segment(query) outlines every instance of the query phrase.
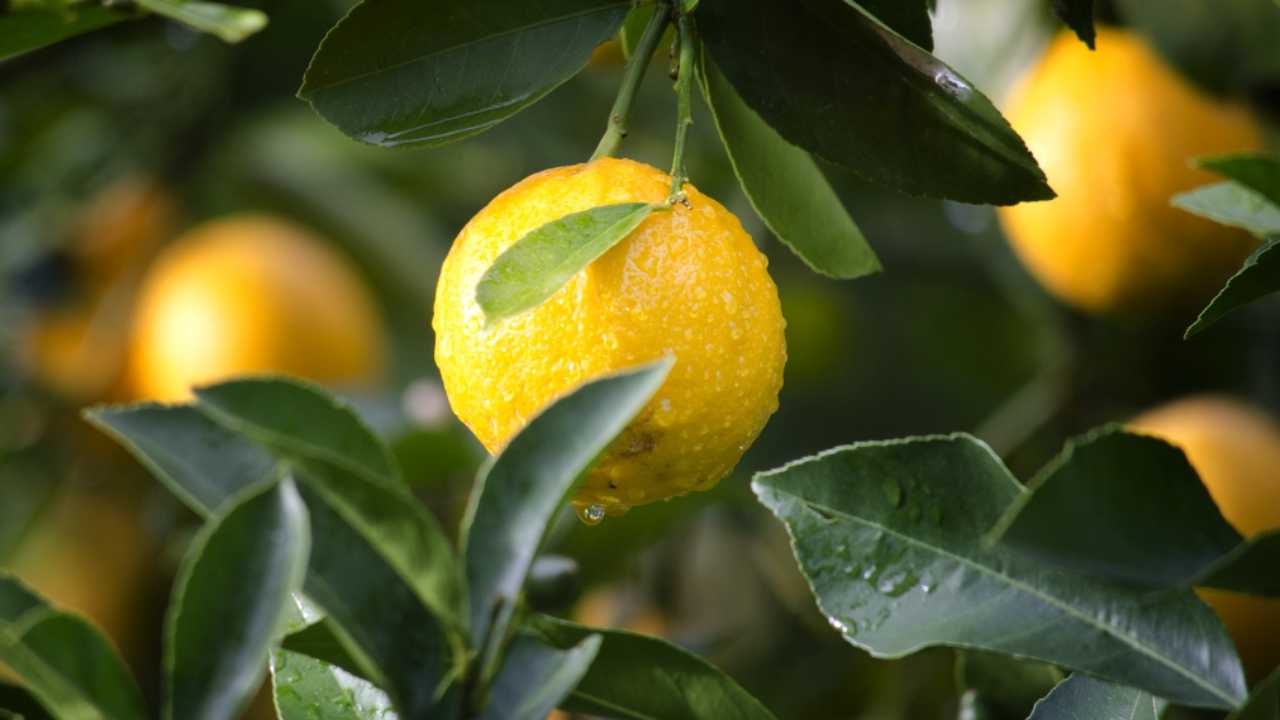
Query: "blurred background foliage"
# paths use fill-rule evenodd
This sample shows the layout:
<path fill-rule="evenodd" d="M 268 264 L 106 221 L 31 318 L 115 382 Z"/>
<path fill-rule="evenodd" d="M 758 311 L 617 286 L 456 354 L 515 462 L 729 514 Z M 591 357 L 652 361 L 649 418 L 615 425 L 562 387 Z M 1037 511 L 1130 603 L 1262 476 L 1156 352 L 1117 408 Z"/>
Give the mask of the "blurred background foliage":
<path fill-rule="evenodd" d="M 90 402 L 137 399 L 122 384 L 139 285 L 165 244 L 208 219 L 247 211 L 285 218 L 329 243 L 363 278 L 381 311 L 390 359 L 385 373 L 350 396 L 393 445 L 425 504 L 455 528 L 471 475 L 484 453 L 451 415 L 434 371 L 429 313 L 438 266 L 459 228 L 495 194 L 536 170 L 585 160 L 598 139 L 621 72 L 621 54 L 606 46 L 585 72 L 545 101 L 481 137 L 433 151 L 390 151 L 359 146 L 326 124 L 292 95 L 323 32 L 349 8 L 348 0 L 280 0 L 255 3 L 272 17 L 268 29 L 235 47 L 157 19 L 129 23 L 0 64 L 0 559 L 58 602 L 89 614 L 126 651 L 153 696 L 158 690 L 159 614 L 193 519 L 160 493 L 140 468 L 81 421 L 77 411 Z M 1052 301 L 1014 260 L 990 208 L 912 198 L 876 189 L 833 167 L 824 168 L 879 254 L 886 272 L 852 283 L 816 276 L 769 237 L 739 191 L 704 110 L 698 108 L 690 166 L 693 182 L 737 213 L 768 255 L 788 323 L 789 362 L 778 413 L 736 472 L 711 493 L 645 508 L 592 528 L 566 514 L 554 533 L 553 550 L 579 563 L 576 581 L 551 574 L 538 603 L 594 624 L 615 625 L 668 637 L 712 658 L 784 718 L 858 718 L 1025 717 L 1027 704 L 1057 679 L 1051 672 L 970 656 L 959 671 L 952 651 L 929 651 L 897 663 L 871 659 L 826 627 L 794 565 L 783 530 L 753 499 L 745 482 L 752 472 L 855 440 L 966 430 L 985 438 L 1026 478 L 1073 434 L 1188 393 L 1223 390 L 1280 411 L 1280 336 L 1274 330 L 1280 304 L 1259 302 L 1190 341 L 1180 339 L 1187 317 L 1114 319 L 1079 316 Z M 994 98 L 1000 99 L 1057 28 L 1044 4 L 1007 0 L 940 0 L 934 22 L 937 53 Z M 1274 45 L 1236 43 L 1253 61 L 1230 63 L 1166 22 L 1157 44 L 1208 86 L 1249 96 L 1264 113 L 1276 111 Z M 670 153 L 671 95 L 665 72 L 654 71 L 639 97 L 623 153 L 663 167 Z M 1146 14 L 1140 2 L 1101 3 L 1100 16 L 1115 23 Z M 970 684 L 988 688 L 989 708 L 955 701 Z"/>

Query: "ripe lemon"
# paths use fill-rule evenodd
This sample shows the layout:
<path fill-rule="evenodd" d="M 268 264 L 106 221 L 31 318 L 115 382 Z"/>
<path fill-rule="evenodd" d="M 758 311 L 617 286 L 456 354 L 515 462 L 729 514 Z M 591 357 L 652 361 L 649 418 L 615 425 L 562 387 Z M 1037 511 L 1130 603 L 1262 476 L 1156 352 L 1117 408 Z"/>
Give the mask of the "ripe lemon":
<path fill-rule="evenodd" d="M 1095 53 L 1066 32 L 1055 39 L 1042 60 L 1012 96 L 1007 115 L 1044 170 L 1058 197 L 1047 202 L 1027 203 L 1000 209 L 999 215 L 1016 254 L 1045 287 L 1062 300 L 1085 311 L 1100 313 L 1142 313 L 1199 302 L 1235 271 L 1257 242 L 1249 235 L 1194 216 L 1170 205 L 1170 196 L 1219 179 L 1188 164 L 1193 157 L 1262 148 L 1261 130 L 1245 109 L 1214 100 L 1188 84 L 1136 36 L 1120 30 L 1100 28 Z"/>
<path fill-rule="evenodd" d="M 581 513 L 593 505 L 615 515 L 630 507 L 710 487 L 732 469 L 775 409 L 785 361 L 784 324 L 776 288 L 766 270 L 767 262 L 732 213 L 691 186 L 686 186 L 688 204 L 652 214 L 629 236 L 574 277 L 544 304 L 486 329 L 484 316 L 474 297 L 478 280 L 500 253 L 530 231 L 566 215 L 607 204 L 664 201 L 671 179 L 656 168 L 628 160 L 603 158 L 587 164 L 556 168 L 535 174 L 500 194 L 462 229 L 444 263 L 435 300 L 436 359 L 453 410 L 491 452 L 496 452 L 544 406 L 589 378 L 672 354 L 676 362 L 662 389 L 612 444 L 572 501 Z"/>
<path fill-rule="evenodd" d="M 1238 531 L 1247 536 L 1280 527 L 1280 430 L 1280 426 L 1260 410 L 1225 396 L 1196 396 L 1170 403 L 1141 415 L 1130 423 L 1134 430 L 1154 435 L 1182 448 L 1225 517 Z M 1215 590 L 1201 590 L 1202 597 L 1219 613 L 1236 643 L 1251 679 L 1260 679 L 1280 662 L 1280 601 Z"/>
<path fill-rule="evenodd" d="M 176 401 L 190 398 L 190 387 L 248 373 L 281 372 L 336 386 L 362 386 L 376 381 L 384 365 L 384 333 L 374 301 L 354 270 L 336 252 L 298 226 L 271 217 L 246 215 L 208 222 L 185 235 L 161 253 L 142 285 L 131 340 L 128 379 L 131 394 L 138 399 Z"/>

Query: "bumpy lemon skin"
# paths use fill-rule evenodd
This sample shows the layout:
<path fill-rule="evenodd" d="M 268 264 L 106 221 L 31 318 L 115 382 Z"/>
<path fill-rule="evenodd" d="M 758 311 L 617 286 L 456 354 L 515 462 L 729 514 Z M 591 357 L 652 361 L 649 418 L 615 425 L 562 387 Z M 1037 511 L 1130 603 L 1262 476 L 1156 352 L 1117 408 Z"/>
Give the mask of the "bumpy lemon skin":
<path fill-rule="evenodd" d="M 245 374 L 284 373 L 343 388 L 362 388 L 376 383 L 383 373 L 385 337 L 377 308 L 366 286 L 338 253 L 300 227 L 269 216 L 243 215 L 208 222 L 192 230 L 163 251 L 143 283 L 136 312 L 129 359 L 128 383 L 133 399 L 180 401 L 191 398 L 191 387 Z"/>
<path fill-rule="evenodd" d="M 590 378 L 669 355 L 677 359 L 663 387 L 609 448 L 572 501 L 579 510 L 594 504 L 615 515 L 630 507 L 712 487 L 733 468 L 775 410 L 786 358 L 783 320 L 776 288 L 766 270 L 767 262 L 734 215 L 690 185 L 686 185 L 688 204 L 652 214 L 629 236 L 574 277 L 541 306 L 488 327 L 474 296 L 477 282 L 499 254 L 531 230 L 566 215 L 607 204 L 664 201 L 670 187 L 670 176 L 650 166 L 624 159 L 603 158 L 587 164 L 556 168 L 535 174 L 500 194 L 462 229 L 442 267 L 432 320 L 436 336 L 436 359 L 452 409 L 491 452 L 496 452 L 542 408 Z"/>
<path fill-rule="evenodd" d="M 1244 108 L 1211 99 L 1176 74 L 1138 37 L 1122 30 L 1099 28 L 1096 53 L 1065 32 L 1054 40 L 1044 57 L 1012 95 L 1006 114 L 1036 157 L 1058 195 L 1056 199 L 1001 208 L 998 214 L 1014 249 L 1026 267 L 1059 299 L 1084 311 L 1103 314 L 1146 314 L 1196 305 L 1233 273 L 1257 243 L 1249 234 L 1202 219 L 1169 205 L 1171 196 L 1221 179 L 1188 164 L 1197 156 L 1261 149 L 1263 132 Z"/>
<path fill-rule="evenodd" d="M 1261 410 L 1225 396 L 1207 395 L 1184 398 L 1144 413 L 1130 422 L 1131 429 L 1165 439 L 1184 451 L 1227 520 L 1246 537 L 1280 527 L 1280 426 Z M 1250 679 L 1260 680 L 1280 663 L 1280 601 L 1227 592 L 1204 589 L 1199 593 L 1219 613 L 1236 644 Z"/>

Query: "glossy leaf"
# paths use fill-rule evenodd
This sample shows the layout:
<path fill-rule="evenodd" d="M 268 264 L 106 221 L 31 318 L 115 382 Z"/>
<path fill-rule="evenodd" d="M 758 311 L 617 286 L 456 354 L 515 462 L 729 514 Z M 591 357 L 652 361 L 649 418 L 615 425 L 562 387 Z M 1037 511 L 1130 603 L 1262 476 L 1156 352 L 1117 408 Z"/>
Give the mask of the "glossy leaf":
<path fill-rule="evenodd" d="M 326 619 L 303 628 L 284 637 L 281 643 L 283 649 L 299 655 L 304 655 L 340 669 L 353 676 L 365 679 L 366 670 L 361 667 L 361 662 L 354 657 L 342 638 L 332 620 Z"/>
<path fill-rule="evenodd" d="M 735 87 L 743 100 L 785 139 L 829 161 L 840 164 L 873 181 L 909 193 L 977 203 L 1005 204 L 1053 197 L 1044 176 L 1025 145 L 987 98 L 942 62 L 842 0 L 800 0 L 784 4 L 769 0 L 703 0 L 697 11 L 699 28 L 717 66 Z"/>
<path fill-rule="evenodd" d="M 1198 159 L 1197 166 L 1223 176 L 1265 197 L 1273 204 L 1280 206 L 1280 158 L 1272 155 L 1260 153 L 1242 153 Z"/>
<path fill-rule="evenodd" d="M 1280 234 L 1280 208 L 1261 195 L 1235 182 L 1228 181 L 1200 187 L 1174 196 L 1171 200 L 1173 205 L 1187 211 L 1229 226 L 1241 228 L 1261 237 Z"/>
<path fill-rule="evenodd" d="M 1229 716 L 1229 720 L 1280 720 L 1280 669 L 1270 675 L 1267 679 L 1254 690 L 1243 707 Z"/>
<path fill-rule="evenodd" d="M 242 437 L 222 427 L 189 405 L 141 405 L 93 408 L 85 412 L 85 418 L 117 440 L 193 511 L 205 517 L 215 514 L 228 502 L 247 488 L 264 480 L 273 472 L 275 461 L 265 452 Z"/>
<path fill-rule="evenodd" d="M 86 33 L 138 16 L 118 8 L 108 8 L 96 3 L 84 3 L 55 9 L 32 9 L 19 12 L 0 12 L 0 62 L 8 59 Z"/>
<path fill-rule="evenodd" d="M 1064 23 L 1091 49 L 1095 49 L 1096 30 L 1094 26 L 1094 7 L 1096 0 L 1052 0 L 1052 8 L 1059 19 Z"/>
<path fill-rule="evenodd" d="M 447 0 L 425 3 L 414 0 L 364 0 L 328 33 L 307 70 L 299 94 L 324 118 L 355 139 L 382 146 L 434 146 L 468 137 L 487 130 L 545 96 L 584 67 L 593 49 L 617 31 L 631 5 L 630 0 L 547 0 L 535 3 L 522 0 L 501 0 L 479 7 L 467 0 Z"/>
<path fill-rule="evenodd" d="M 317 459 L 382 482 L 400 483 L 399 472 L 388 448 L 349 405 L 311 384 L 285 377 L 261 377 L 242 379 L 195 389 L 200 409 L 224 427 L 249 437 L 271 449 L 288 456 Z"/>
<path fill-rule="evenodd" d="M 1224 518 L 1182 450 L 1157 438 L 1108 427 L 1073 440 L 1029 485 L 1029 491 L 1016 498 L 991 533 L 991 540 L 1030 557 L 1081 574 L 1131 582 L 1154 588 L 1185 587 L 1244 540 Z M 1160 512 L 1152 512 L 1152 498 L 1160 498 Z"/>
<path fill-rule="evenodd" d="M 1195 585 L 1255 595 L 1280 598 L 1280 577 L 1274 570 L 1280 566 L 1280 529 L 1251 537 L 1212 565 L 1195 581 Z"/>
<path fill-rule="evenodd" d="M 496 637 L 504 636 L 509 616 L 554 514 L 563 508 L 573 487 L 597 458 L 662 385 L 674 361 L 668 358 L 588 382 L 541 412 L 480 472 L 464 522 L 466 579 L 470 595 L 470 628 L 474 647 L 483 647 L 491 632 Z"/>
<path fill-rule="evenodd" d="M 837 278 L 853 278 L 879 271 L 882 265 L 814 160 L 808 153 L 785 140 L 745 104 L 719 70 L 704 56 L 701 75 L 703 92 L 728 156 L 744 192 L 755 210 L 771 231 L 811 268 L 817 272 Z"/>
<path fill-rule="evenodd" d="M 848 4 L 859 6 L 906 39 L 925 50 L 931 50 L 933 45 L 932 34 L 932 25 L 929 15 L 931 2 L 927 0 L 845 0 Z"/>
<path fill-rule="evenodd" d="M 139 6 L 199 31 L 212 34 L 229 43 L 238 43 L 266 27 L 269 18 L 258 9 L 236 7 L 202 0 L 135 0 Z"/>
<path fill-rule="evenodd" d="M 147 716 L 140 691 L 125 665 L 107 639 L 91 624 L 78 616 L 56 610 L 16 578 L 0 572 L 0 667 L 6 667 L 21 679 L 26 687 L 51 714 L 64 720 L 144 720 Z"/>
<path fill-rule="evenodd" d="M 603 639 L 594 662 L 562 707 L 570 712 L 636 720 L 659 718 L 663 720 L 773 720 L 773 714 L 729 677 L 706 661 L 661 639 L 623 631 L 589 628 L 547 616 L 535 616 L 531 622 L 531 629 L 552 644 L 561 647 L 572 647 L 595 634 Z"/>
<path fill-rule="evenodd" d="M 275 703 L 280 720 L 397 720 L 397 716 L 387 695 L 371 684 L 340 669 L 309 657 L 284 650 L 272 652 L 271 673 Z"/>
<path fill-rule="evenodd" d="M 310 541 L 305 509 L 292 481 L 287 478 L 251 492 L 233 504 L 225 515 L 210 522 L 195 539 L 179 574 L 168 620 L 166 667 L 168 675 L 166 717 L 187 720 L 211 720 L 238 717 L 259 686 L 266 670 L 270 648 L 292 604 L 291 594 L 301 589 Z"/>
<path fill-rule="evenodd" d="M 1192 325 L 1186 330 L 1185 337 L 1190 337 L 1203 331 L 1229 313 L 1249 303 L 1269 295 L 1280 289 L 1280 234 L 1267 240 L 1252 253 L 1242 266 L 1202 311 Z M 1276 218 L 1280 222 L 1280 213 Z"/>
<path fill-rule="evenodd" d="M 598 207 L 565 216 L 541 226 L 525 235 L 504 251 L 484 273 L 476 286 L 476 300 L 485 313 L 487 322 L 493 323 L 538 306 L 549 298 L 576 274 L 624 239 L 660 206 L 647 203 L 626 203 Z"/>
<path fill-rule="evenodd" d="M 578 684 L 591 665 L 601 645 L 601 636 L 593 634 L 586 637 L 572 647 L 563 650 L 546 644 L 536 637 L 525 634 L 517 634 L 508 648 L 501 669 L 490 692 L 488 701 L 480 720 L 544 720 Z"/>
<path fill-rule="evenodd" d="M 797 559 L 825 615 L 848 641 L 880 657 L 900 657 L 926 647 L 944 645 L 990 650 L 1040 660 L 1138 687 L 1183 704 L 1224 708 L 1236 706 L 1245 696 L 1243 671 L 1227 634 L 1211 611 L 1189 590 L 1154 593 L 1133 584 L 1086 577 L 1047 568 L 999 546 L 985 550 L 984 537 L 1024 490 L 985 443 L 964 434 L 844 446 L 757 476 L 752 485 L 761 501 L 787 525 Z"/>
<path fill-rule="evenodd" d="M 1080 720 L 1084 718 L 1091 720 L 1159 720 L 1162 703 L 1147 692 L 1102 681 L 1080 674 L 1074 674 L 1054 688 L 1052 692 L 1036 704 L 1028 720 Z"/>

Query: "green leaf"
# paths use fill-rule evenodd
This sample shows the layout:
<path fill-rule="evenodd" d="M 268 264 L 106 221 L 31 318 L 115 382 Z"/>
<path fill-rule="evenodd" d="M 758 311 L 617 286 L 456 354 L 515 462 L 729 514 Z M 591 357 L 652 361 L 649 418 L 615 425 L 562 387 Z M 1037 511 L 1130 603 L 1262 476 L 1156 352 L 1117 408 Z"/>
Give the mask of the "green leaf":
<path fill-rule="evenodd" d="M 326 618 L 284 637 L 281 644 L 281 648 L 295 654 L 304 655 L 340 669 L 353 676 L 364 679 L 364 671 L 359 660 L 352 655 L 340 637 L 332 620 Z"/>
<path fill-rule="evenodd" d="M 1000 517 L 1024 491 L 988 446 L 968 435 L 957 435 L 845 445 L 757 476 L 752 484 L 758 498 L 786 524 L 797 558 L 824 614 L 848 641 L 880 657 L 900 657 L 926 647 L 942 645 L 989 650 L 1052 663 L 1152 692 L 1182 704 L 1223 708 L 1235 707 L 1245 695 L 1243 672 L 1228 635 L 1212 613 L 1189 589 L 1155 593 L 1133 584 L 1079 576 L 1043 566 L 1001 546 L 985 549 L 984 539 Z"/>
<path fill-rule="evenodd" d="M 1202 311 L 1192 325 L 1187 328 L 1184 336 L 1188 338 L 1206 329 L 1226 315 L 1242 306 L 1280 290 L 1280 251 L 1276 250 L 1280 243 L 1280 234 L 1267 240 L 1252 253 L 1242 266 Z M 1276 218 L 1280 222 L 1280 212 Z"/>
<path fill-rule="evenodd" d="M 398 716 L 385 693 L 366 681 L 318 660 L 284 650 L 272 652 L 271 673 L 276 707 L 281 720 L 397 720 Z"/>
<path fill-rule="evenodd" d="M 745 104 L 722 74 L 704 55 L 701 69 L 702 89 L 729 158 L 745 194 L 758 214 L 772 232 L 814 271 L 838 278 L 853 278 L 880 271 L 880 262 L 816 163 L 808 153 L 786 141 Z"/>
<path fill-rule="evenodd" d="M 443 0 L 427 3 L 416 0 L 364 0 L 328 33 L 307 69 L 299 94 L 325 119 L 356 140 L 383 146 L 436 146 L 483 132 L 537 101 L 581 70 L 595 47 L 616 33 L 631 5 L 630 0 L 498 0 L 479 7 L 467 0 Z"/>
<path fill-rule="evenodd" d="M 286 479 L 252 490 L 233 504 L 224 515 L 209 522 L 193 542 L 179 574 L 168 621 L 166 668 L 169 682 L 165 717 L 186 720 L 214 720 L 239 716 L 261 683 L 271 646 L 291 606 L 292 593 L 301 589 L 310 542 L 306 511 L 291 479 Z"/>
<path fill-rule="evenodd" d="M 590 381 L 541 412 L 479 473 L 463 523 L 466 576 L 470 595 L 470 628 L 473 647 L 484 647 L 488 637 L 503 638 L 515 603 L 552 518 L 564 505 L 577 482 L 609 444 L 661 386 L 674 362 L 670 357 L 640 367 Z"/>
<path fill-rule="evenodd" d="M 199 409 L 228 429 L 246 436 L 283 456 L 319 460 L 384 483 L 401 485 L 398 469 L 388 448 L 350 406 L 312 384 L 285 377 L 261 377 L 241 379 L 195 389 Z"/>
<path fill-rule="evenodd" d="M 53 720 L 35 698 L 24 688 L 0 681 L 0 720 Z"/>
<path fill-rule="evenodd" d="M 119 442 L 192 510 L 205 517 L 218 513 L 224 505 L 246 489 L 268 478 L 273 471 L 275 462 L 269 455 L 247 440 L 215 423 L 190 405 L 142 405 L 92 408 L 85 412 L 86 419 Z"/>
<path fill-rule="evenodd" d="M 1220 175 L 1264 196 L 1273 204 L 1280 205 L 1280 158 L 1265 153 L 1239 153 L 1198 159 L 1196 164 L 1200 167 Z"/>
<path fill-rule="evenodd" d="M 706 661 L 661 639 L 615 630 L 589 628 L 540 614 L 531 619 L 529 628 L 555 646 L 572 647 L 593 634 L 602 638 L 600 648 L 589 670 L 561 707 L 571 712 L 635 720 L 771 720 L 773 714 L 728 676 Z"/>
<path fill-rule="evenodd" d="M 1162 704 L 1159 700 L 1147 692 L 1102 681 L 1080 674 L 1074 674 L 1054 688 L 1052 692 L 1036 704 L 1028 720 L 1078 720 L 1085 717 L 1091 720 L 1159 720 Z"/>
<path fill-rule="evenodd" d="M 55 610 L 16 578 L 0 572 L 0 666 L 6 666 L 21 678 L 26 687 L 50 713 L 61 720 L 143 720 L 147 717 L 140 691 L 116 651 L 97 629 L 81 617 Z"/>
<path fill-rule="evenodd" d="M 1226 521 L 1181 449 L 1154 437 L 1128 433 L 1117 427 L 1106 427 L 1068 442 L 1063 452 L 1033 479 L 1027 492 L 1016 498 L 993 530 L 989 539 L 1043 563 L 1056 565 L 1076 573 L 1141 584 L 1152 588 L 1185 587 L 1244 541 L 1238 532 Z M 1160 512 L 1152 512 L 1152 498 L 1160 498 Z"/>
<path fill-rule="evenodd" d="M 1253 691 L 1245 704 L 1237 711 L 1229 716 L 1228 720 L 1280 720 L 1280 670 L 1276 670 Z"/>
<path fill-rule="evenodd" d="M 704 0 L 697 10 L 698 25 L 715 62 L 747 104 L 786 140 L 874 181 L 905 192 L 969 202 L 1003 204 L 1054 197 L 1043 174 L 1023 142 L 987 98 L 945 64 L 843 0 L 797 0 L 788 4 L 765 0 Z"/>
<path fill-rule="evenodd" d="M 625 238 L 660 206 L 648 203 L 625 203 L 597 207 L 565 216 L 541 226 L 525 235 L 504 251 L 484 273 L 476 286 L 476 298 L 490 324 L 535 307 L 547 300 L 576 274 Z"/>
<path fill-rule="evenodd" d="M 1280 208 L 1258 193 L 1231 180 L 1205 186 L 1173 196 L 1171 202 L 1174 206 L 1223 224 L 1244 229 L 1261 237 L 1280 234 Z"/>
<path fill-rule="evenodd" d="M 1075 32 L 1079 39 L 1091 49 L 1095 48 L 1096 31 L 1094 25 L 1094 7 L 1096 0 L 1052 0 L 1052 8 L 1059 19 Z"/>
<path fill-rule="evenodd" d="M 590 667 L 600 648 L 602 636 L 595 634 L 589 635 L 572 647 L 564 650 L 549 646 L 536 637 L 526 634 L 517 634 L 508 649 L 501 669 L 490 692 L 489 700 L 479 720 L 544 720 L 578 684 Z"/>
<path fill-rule="evenodd" d="M 83 3 L 54 9 L 33 9 L 20 11 L 0 12 L 0 62 L 31 51 L 138 16 L 118 8 L 108 8 L 96 3 Z"/>
<path fill-rule="evenodd" d="M 973 690 L 984 704 L 998 710 L 1000 717 L 1025 717 L 1033 705 L 1065 678 L 1064 672 L 1054 666 L 1042 663 L 1026 661 L 994 653 L 977 651 L 963 651 L 957 653 L 956 676 L 959 690 Z"/>
<path fill-rule="evenodd" d="M 1209 567 L 1194 584 L 1223 590 L 1269 597 L 1280 597 L 1280 578 L 1274 570 L 1280 565 L 1280 529 L 1253 536 Z"/>
<path fill-rule="evenodd" d="M 265 28 L 268 22 L 267 14 L 255 9 L 237 7 L 199 0 L 135 0 L 139 6 L 199 31 L 212 34 L 228 43 L 238 43 Z"/>
<path fill-rule="evenodd" d="M 860 7 L 906 39 L 925 50 L 933 50 L 932 27 L 929 15 L 930 3 L 926 0 L 843 0 L 850 5 Z"/>

